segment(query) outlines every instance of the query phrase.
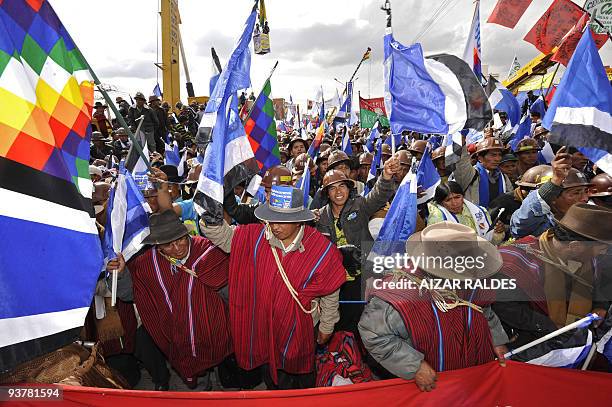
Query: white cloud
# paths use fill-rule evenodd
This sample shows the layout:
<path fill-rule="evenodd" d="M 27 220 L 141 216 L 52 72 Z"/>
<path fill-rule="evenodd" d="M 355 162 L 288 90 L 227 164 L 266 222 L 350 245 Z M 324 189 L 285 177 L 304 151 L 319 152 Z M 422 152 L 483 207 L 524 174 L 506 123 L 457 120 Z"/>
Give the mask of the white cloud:
<path fill-rule="evenodd" d="M 382 42 L 386 16 L 380 9 L 383 0 L 311 0 L 307 2 L 286 0 L 267 0 L 266 5 L 271 31 L 271 53 L 265 56 L 253 55 L 251 74 L 254 89 L 257 93 L 276 60 L 280 63 L 272 80 L 272 96 L 290 98 L 303 104 L 307 98 L 313 98 L 322 84 L 328 99 L 340 85 L 333 80 L 347 81 L 367 46 L 372 47 L 372 58 L 362 66 L 355 84 L 355 94 L 359 91 L 365 96 L 382 96 Z M 149 94 L 155 85 L 158 71 L 154 64 L 158 47 L 158 0 L 107 0 L 101 3 L 67 0 L 53 0 L 53 6 L 87 59 L 103 81 L 132 94 L 139 90 Z M 193 85 L 197 94 L 207 94 L 211 63 L 210 47 L 214 46 L 224 64 L 248 14 L 253 2 L 241 0 L 208 1 L 194 0 L 180 0 L 181 30 Z M 481 4 L 481 31 L 483 63 L 488 64 L 491 71 L 505 75 L 515 54 L 524 65 L 539 52 L 522 38 L 553 0 L 534 1 L 514 30 L 485 22 L 497 1 L 489 0 Z M 420 41 L 427 54 L 444 52 L 461 55 L 467 37 L 473 10 L 471 0 L 453 0 L 443 15 Z M 422 30 L 442 0 L 396 0 L 392 2 L 394 35 L 398 41 L 407 44 Z M 605 64 L 612 64 L 612 47 L 609 42 L 600 52 Z"/>

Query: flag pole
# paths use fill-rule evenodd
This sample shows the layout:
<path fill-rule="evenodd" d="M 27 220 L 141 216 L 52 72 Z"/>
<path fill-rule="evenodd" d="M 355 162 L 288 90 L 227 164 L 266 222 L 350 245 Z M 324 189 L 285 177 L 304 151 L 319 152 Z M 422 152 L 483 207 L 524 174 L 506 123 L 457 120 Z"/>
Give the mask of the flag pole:
<path fill-rule="evenodd" d="M 265 80 L 260 92 L 258 94 L 257 99 L 261 94 L 266 84 L 271 78 L 271 77 L 275 70 L 278 64 L 278 60 L 277 60 L 271 70 L 266 80 Z M 243 123 L 247 123 L 246 122 L 251 115 L 253 109 L 255 105 L 255 103 L 253 103 L 253 105 L 249 111 Z"/>
<path fill-rule="evenodd" d="M 371 47 L 367 47 L 367 49 L 352 75 L 346 85 L 342 95 L 343 96 L 347 93 L 348 89 L 348 82 L 352 82 L 356 74 L 364 61 L 366 60 L 365 55 L 367 55 L 370 51 L 371 53 Z M 369 54 L 368 57 L 369 59 Z"/>
<path fill-rule="evenodd" d="M 82 60 L 86 65 L 93 78 L 95 83 L 98 90 L 103 96 L 107 104 L 111 109 L 115 115 L 120 124 L 126 131 L 136 150 L 147 166 L 150 171 L 152 171 L 151 165 L 149 161 L 149 157 L 146 157 L 143 151 L 142 147 L 136 139 L 134 135 L 123 117 L 119 112 L 114 103 L 111 99 L 108 94 L 101 85 L 101 82 L 89 63 L 81 52 Z"/>
<path fill-rule="evenodd" d="M 539 344 L 562 334 L 573 329 L 578 328 L 585 324 L 591 323 L 591 322 L 600 318 L 597 314 L 592 313 L 575 322 L 550 333 L 542 337 L 511 351 L 507 352 L 503 357 L 507 359 L 523 351 Z"/>

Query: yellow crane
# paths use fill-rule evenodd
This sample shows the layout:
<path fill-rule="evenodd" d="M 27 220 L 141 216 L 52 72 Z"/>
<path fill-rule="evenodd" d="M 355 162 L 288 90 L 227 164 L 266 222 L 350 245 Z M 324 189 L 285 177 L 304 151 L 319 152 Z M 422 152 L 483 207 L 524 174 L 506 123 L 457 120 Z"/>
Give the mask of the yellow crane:
<path fill-rule="evenodd" d="M 535 75 L 544 75 L 550 67 L 554 66 L 557 62 L 551 61 L 551 58 L 556 51 L 556 48 L 548 54 L 541 54 L 537 56 L 528 63 L 522 67 L 511 77 L 503 82 L 503 85 L 509 90 L 513 92 L 524 83 Z"/>
<path fill-rule="evenodd" d="M 169 102 L 173 109 L 180 98 L 180 57 L 182 57 L 182 61 L 185 73 L 188 99 L 188 103 L 195 101 L 199 103 L 204 103 L 208 101 L 208 96 L 200 96 L 196 97 L 194 91 L 190 78 L 185 55 L 180 30 L 180 26 L 181 20 L 178 5 L 178 0 L 161 0 L 161 7 L 160 11 L 162 36 L 162 63 L 157 65 L 162 71 L 163 75 L 162 77 L 163 83 L 162 87 L 163 99 Z"/>

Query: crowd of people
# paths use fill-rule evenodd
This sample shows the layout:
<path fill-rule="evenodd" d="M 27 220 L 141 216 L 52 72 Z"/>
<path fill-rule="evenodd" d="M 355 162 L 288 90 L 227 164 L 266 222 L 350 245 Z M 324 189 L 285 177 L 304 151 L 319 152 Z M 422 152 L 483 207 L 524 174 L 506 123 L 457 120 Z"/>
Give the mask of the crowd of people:
<path fill-rule="evenodd" d="M 166 102 L 137 93 L 132 107 L 117 97 L 118 109 L 134 133 L 141 116 L 141 141 L 150 147 L 152 187 L 141 191 L 151 210 L 150 233 L 142 250 L 126 262 L 121 255 L 107 263 L 106 270 L 119 272 L 116 334 L 110 336 L 90 312 L 85 337 L 101 341 L 106 361 L 135 386 L 143 366 L 150 374 L 157 390 L 169 390 L 170 365 L 192 389 L 215 372 L 224 388 L 252 389 L 263 382 L 268 389 L 291 389 L 330 385 L 321 379 L 322 355 L 342 338 L 350 340 L 358 369 L 349 382 L 397 377 L 414 380 L 421 391 L 433 391 L 439 372 L 470 367 L 496 360 L 504 364 L 504 354 L 592 313 L 605 319 L 612 301 L 611 259 L 612 177 L 598 169 L 573 146 L 551 146 L 556 155 L 548 165 L 539 154 L 549 134 L 534 111 L 531 136 L 523 139 L 513 151 L 509 144 L 511 136 L 487 125 L 482 139 L 472 144 L 463 139 L 459 161 L 446 166 L 445 147 L 434 145 L 432 136 L 406 131 L 397 147 L 381 143 L 381 163 L 374 177 L 368 176 L 377 152 L 366 148 L 370 130 L 355 124 L 338 130 L 330 124 L 314 158 L 307 153 L 315 133 L 277 132 L 281 163 L 262 174 L 263 196 L 249 195 L 246 181 L 225 192 L 222 217 L 198 212 L 194 198 L 205 146 L 195 144 L 202 107 L 177 104 L 175 114 Z M 369 255 L 401 182 L 425 154 L 430 154 L 441 180 L 431 200 L 418 205 L 414 233 L 405 243 L 408 254 L 435 249 L 452 252 L 458 243 L 467 243 L 474 253 L 486 253 L 485 269 L 469 268 L 461 273 L 449 267 L 419 266 L 414 273 L 389 269 L 384 281 L 439 279 L 484 279 L 505 277 L 515 279 L 515 289 L 477 292 L 424 290 L 365 290 Z M 125 129 L 104 114 L 104 104 L 95 105 L 90 173 L 96 187 L 93 198 L 100 235 L 103 239 L 109 190 L 116 176 L 115 165 L 127 156 L 131 143 Z M 168 133 L 187 156 L 183 169 L 164 164 L 164 140 Z M 109 296 L 109 274 L 103 271 L 95 293 Z M 296 186 L 308 171 L 311 177 L 307 195 Z M 340 147 L 347 132 L 354 154 L 348 156 Z M 383 140 L 391 136 L 389 129 L 380 130 Z"/>

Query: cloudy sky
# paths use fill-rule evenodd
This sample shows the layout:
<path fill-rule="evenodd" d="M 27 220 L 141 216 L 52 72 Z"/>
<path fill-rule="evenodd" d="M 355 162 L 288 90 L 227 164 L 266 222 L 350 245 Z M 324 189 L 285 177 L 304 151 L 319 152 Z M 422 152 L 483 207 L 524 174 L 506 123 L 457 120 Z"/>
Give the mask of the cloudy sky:
<path fill-rule="evenodd" d="M 354 89 L 366 97 L 382 96 L 383 87 L 382 66 L 382 42 L 386 16 L 380 9 L 384 0 L 267 0 L 266 4 L 271 36 L 271 53 L 265 56 L 253 55 L 251 73 L 253 88 L 257 94 L 275 61 L 280 61 L 272 80 L 272 96 L 288 98 L 291 94 L 294 100 L 304 105 L 307 98 L 314 98 L 319 88 L 323 86 L 325 99 L 332 97 L 341 86 L 333 78 L 344 82 L 349 78 L 367 47 L 372 47 L 372 59 L 361 66 Z M 158 51 L 158 0 L 107 0 L 100 2 L 65 0 L 51 0 L 55 10 L 102 81 L 114 85 L 121 91 L 133 93 L 140 91 L 150 95 L 157 80 L 158 70 L 153 63 L 161 60 L 161 44 Z M 191 78 L 197 95 L 207 95 L 211 68 L 210 46 L 214 46 L 224 65 L 235 40 L 239 35 L 253 3 L 249 0 L 178 0 L 182 21 L 181 30 Z M 393 26 L 395 39 L 405 44 L 411 44 L 417 35 L 429 27 L 420 40 L 426 54 L 444 52 L 462 56 L 473 13 L 473 0 L 393 0 Z M 539 54 L 535 47 L 521 39 L 554 0 L 536 0 L 530 7 L 513 30 L 486 22 L 497 0 L 481 0 L 481 34 L 483 63 L 489 65 L 489 72 L 500 73 L 504 79 L 515 54 L 523 65 Z M 609 41 L 600 53 L 605 64 L 612 65 L 612 46 Z M 432 15 L 441 5 L 445 5 L 438 19 L 431 23 Z M 184 87 L 181 95 L 186 98 Z"/>

